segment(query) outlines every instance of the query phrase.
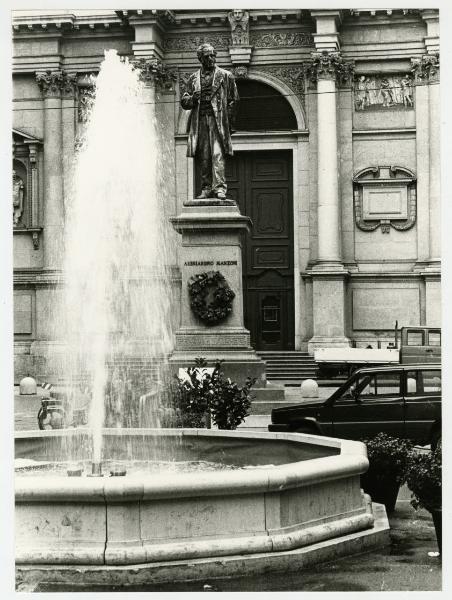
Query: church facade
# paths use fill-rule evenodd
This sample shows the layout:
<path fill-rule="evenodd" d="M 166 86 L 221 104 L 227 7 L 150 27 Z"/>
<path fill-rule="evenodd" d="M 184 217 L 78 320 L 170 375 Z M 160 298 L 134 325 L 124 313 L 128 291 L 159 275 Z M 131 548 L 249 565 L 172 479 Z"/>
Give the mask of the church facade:
<path fill-rule="evenodd" d="M 227 163 L 228 196 L 236 200 L 242 214 L 251 218 L 252 226 L 242 245 L 244 323 L 255 351 L 308 351 L 331 346 L 384 347 L 393 340 L 394 324 L 440 326 L 440 264 L 441 230 L 440 199 L 439 11 L 435 9 L 359 10 L 225 9 L 218 10 L 18 11 L 13 12 L 13 190 L 15 380 L 27 374 L 40 375 L 49 356 L 65 343 L 48 309 L 60 294 L 65 208 L 70 188 L 72 162 L 93 100 L 93 85 L 106 49 L 113 49 L 139 66 L 166 137 L 165 156 L 168 162 L 167 217 L 177 217 L 185 202 L 199 194 L 200 178 L 192 158 L 186 156 L 188 113 L 179 107 L 189 77 L 199 66 L 195 50 L 206 41 L 217 50 L 217 64 L 235 74 L 240 100 L 232 141 L 235 155 Z M 171 265 L 177 301 L 188 292 L 181 285 L 181 245 L 175 247 Z M 180 314 L 175 310 L 175 329 Z"/>

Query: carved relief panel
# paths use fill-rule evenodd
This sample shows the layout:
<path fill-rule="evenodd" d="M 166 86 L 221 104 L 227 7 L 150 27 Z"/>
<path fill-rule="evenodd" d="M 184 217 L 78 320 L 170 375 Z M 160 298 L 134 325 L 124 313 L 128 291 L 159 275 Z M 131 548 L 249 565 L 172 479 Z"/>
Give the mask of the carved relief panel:
<path fill-rule="evenodd" d="M 353 179 L 354 189 L 354 200 L 355 222 L 358 228 L 363 231 L 374 231 L 380 226 L 382 233 L 389 233 L 391 227 L 399 231 L 409 230 L 416 223 L 416 179 L 414 173 L 408 169 L 396 166 L 376 166 L 364 169 L 358 172 Z"/>
<path fill-rule="evenodd" d="M 411 75 L 407 74 L 393 75 L 366 75 L 362 74 L 355 77 L 354 86 L 354 98 L 355 110 L 359 111 L 393 109 L 410 109 L 414 107 L 413 79 Z"/>

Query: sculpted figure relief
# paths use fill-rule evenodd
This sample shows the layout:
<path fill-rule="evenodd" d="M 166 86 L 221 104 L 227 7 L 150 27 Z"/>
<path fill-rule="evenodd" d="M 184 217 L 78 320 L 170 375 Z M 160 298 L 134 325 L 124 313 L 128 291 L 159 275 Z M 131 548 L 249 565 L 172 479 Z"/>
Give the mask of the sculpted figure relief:
<path fill-rule="evenodd" d="M 372 76 L 360 75 L 355 82 L 355 106 L 356 110 L 362 110 L 371 109 L 376 110 L 396 107 L 405 108 L 409 108 L 413 107 L 413 97 L 412 80 L 410 76 L 406 75 L 397 76 L 391 75 L 386 76 L 378 75 Z"/>
<path fill-rule="evenodd" d="M 183 109 L 190 110 L 187 156 L 193 157 L 200 163 L 202 190 L 198 198 L 204 199 L 215 197 L 221 200 L 226 199 L 227 186 L 225 176 L 225 160 L 227 155 L 233 155 L 231 136 L 231 131 L 233 120 L 239 99 L 234 77 L 230 72 L 216 66 L 216 52 L 212 45 L 205 43 L 199 47 L 197 53 L 198 59 L 201 63 L 201 68 L 190 76 L 187 82 L 186 90 L 181 99 L 181 105 Z"/>
<path fill-rule="evenodd" d="M 13 170 L 13 222 L 15 226 L 17 226 L 24 209 L 24 184 L 21 178 L 16 174 L 15 170 Z"/>
<path fill-rule="evenodd" d="M 228 19 L 231 27 L 232 45 L 249 45 L 249 13 L 241 9 L 234 9 L 228 13 Z"/>

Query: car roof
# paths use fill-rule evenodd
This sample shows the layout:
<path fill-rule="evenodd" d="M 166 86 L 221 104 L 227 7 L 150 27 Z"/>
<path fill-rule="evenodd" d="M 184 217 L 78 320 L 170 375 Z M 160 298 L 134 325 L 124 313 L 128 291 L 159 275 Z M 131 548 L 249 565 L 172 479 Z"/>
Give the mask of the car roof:
<path fill-rule="evenodd" d="M 380 366 L 366 367 L 361 368 L 357 369 L 354 373 L 365 373 L 379 371 L 393 371 L 397 370 L 401 371 L 406 370 L 425 369 L 432 370 L 441 370 L 441 363 L 415 363 L 413 364 L 406 364 L 400 365 L 400 364 Z"/>

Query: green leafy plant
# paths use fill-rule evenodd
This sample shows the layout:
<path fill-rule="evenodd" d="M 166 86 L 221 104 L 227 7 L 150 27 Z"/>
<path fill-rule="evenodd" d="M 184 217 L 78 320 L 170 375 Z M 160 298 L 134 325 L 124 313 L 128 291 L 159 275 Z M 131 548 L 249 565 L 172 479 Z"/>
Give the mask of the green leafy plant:
<path fill-rule="evenodd" d="M 207 361 L 203 358 L 196 358 L 194 366 L 187 369 L 187 376 L 184 380 L 177 378 L 177 382 L 172 391 L 172 400 L 167 405 L 162 413 L 161 421 L 164 427 L 205 427 L 210 419 L 221 429 L 234 430 L 248 416 L 252 400 L 251 389 L 257 379 L 248 378 L 243 386 L 240 386 L 229 378 L 225 378 L 221 370 L 222 361 L 216 361 L 215 366 L 211 372 L 202 370 L 207 369 Z"/>
<path fill-rule="evenodd" d="M 406 481 L 406 475 L 413 449 L 412 443 L 407 440 L 390 436 L 384 433 L 381 433 L 372 438 L 361 440 L 366 444 L 369 463 L 369 469 L 366 475 L 368 479 L 391 480 L 396 481 L 400 486 Z"/>
<path fill-rule="evenodd" d="M 252 398 L 251 393 L 251 389 L 257 379 L 247 378 L 245 384 L 241 387 L 229 378 L 223 378 L 220 368 L 219 363 L 217 363 L 212 379 L 214 386 L 213 393 L 210 399 L 210 409 L 213 422 L 217 425 L 219 429 L 228 430 L 234 430 L 249 414 Z"/>
<path fill-rule="evenodd" d="M 442 459 L 441 446 L 438 445 L 435 451 L 422 454 L 420 453 L 413 453 L 410 459 L 406 478 L 408 487 L 412 493 L 412 497 L 411 504 L 415 509 L 424 508 L 430 511 L 433 509 L 440 509 L 442 506 Z"/>

